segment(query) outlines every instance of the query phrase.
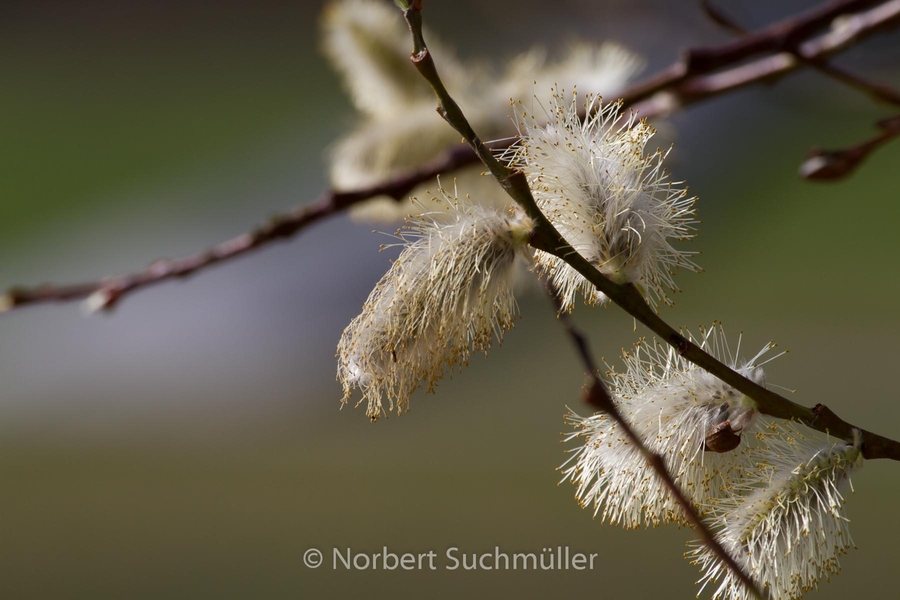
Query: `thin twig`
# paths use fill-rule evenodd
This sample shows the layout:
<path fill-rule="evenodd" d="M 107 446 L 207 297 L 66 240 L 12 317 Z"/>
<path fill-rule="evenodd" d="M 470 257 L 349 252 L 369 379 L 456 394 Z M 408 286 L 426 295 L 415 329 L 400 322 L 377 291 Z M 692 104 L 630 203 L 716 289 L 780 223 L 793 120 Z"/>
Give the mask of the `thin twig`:
<path fill-rule="evenodd" d="M 866 11 L 846 16 L 840 26 L 820 36 L 801 43 L 797 46 L 797 52 L 804 58 L 803 62 L 787 51 L 764 57 L 717 72 L 685 78 L 661 89 L 655 94 L 633 105 L 634 109 L 643 117 L 652 117 L 671 112 L 676 108 L 702 101 L 708 98 L 749 86 L 775 80 L 809 63 L 822 60 L 858 41 L 862 38 L 887 28 L 896 27 L 900 22 L 900 0 L 891 0 Z"/>
<path fill-rule="evenodd" d="M 887 85 L 871 82 L 853 73 L 830 64 L 823 58 L 807 58 L 799 52 L 796 45 L 790 46 L 786 45 L 784 49 L 795 57 L 810 67 L 844 84 L 859 90 L 877 100 L 891 104 L 900 105 L 900 93 Z M 726 14 L 709 0 L 699 0 L 699 4 L 710 20 L 727 30 L 738 35 L 744 36 L 749 35 L 748 31 Z"/>
<path fill-rule="evenodd" d="M 863 10 L 878 4 L 880 0 L 835 0 L 812 8 L 805 12 L 792 16 L 733 42 L 718 46 L 690 48 L 684 51 L 681 60 L 634 86 L 628 99 L 632 102 L 638 102 L 696 76 L 702 75 L 743 61 L 758 54 L 780 53 L 787 47 L 794 46 L 830 24 L 839 16 Z"/>
<path fill-rule="evenodd" d="M 800 176 L 805 179 L 825 181 L 843 178 L 854 172 L 864 160 L 877 148 L 900 134 L 900 114 L 895 116 L 880 120 L 876 125 L 882 130 L 879 134 L 851 147 L 835 150 L 826 150 L 814 148 L 799 169 Z"/>
<path fill-rule="evenodd" d="M 32 288 L 16 286 L 0 297 L 0 313 L 21 307 L 43 303 L 72 301 L 92 297 L 92 307 L 98 309 L 111 308 L 127 294 L 175 278 L 184 278 L 206 268 L 291 236 L 309 225 L 358 203 L 380 195 L 387 195 L 400 200 L 418 185 L 435 177 L 478 162 L 478 156 L 467 146 L 459 146 L 449 150 L 432 162 L 370 187 L 346 191 L 327 191 L 315 202 L 274 218 L 251 233 L 245 233 L 204 252 L 176 259 L 157 261 L 143 271 L 105 278 L 100 280 L 67 285 L 48 284 Z M 756 54 L 780 49 L 788 42 L 793 44 L 825 26 L 838 16 L 876 4 L 870 0 L 842 0 L 833 2 L 773 25 L 742 40 L 721 46 L 689 49 L 683 59 L 625 90 L 622 95 L 626 106 L 633 106 L 643 117 L 651 118 L 710 97 L 782 76 L 801 65 L 786 52 L 761 58 L 738 66 L 734 65 Z M 900 17 L 900 0 L 895 0 L 852 18 L 851 25 L 815 44 L 803 46 L 802 55 L 809 60 L 824 57 L 884 27 L 894 25 Z M 708 75 L 712 70 L 729 66 L 727 70 Z"/>
<path fill-rule="evenodd" d="M 334 214 L 338 214 L 354 204 L 383 194 L 399 201 L 404 199 L 419 184 L 445 172 L 450 172 L 477 160 L 468 147 L 460 145 L 419 168 L 408 171 L 386 181 L 367 188 L 349 191 L 330 190 L 313 202 L 272 218 L 252 232 L 242 234 L 215 246 L 207 251 L 175 259 L 156 261 L 143 271 L 106 278 L 101 280 L 65 285 L 46 284 L 32 288 L 13 287 L 0 297 L 0 313 L 21 307 L 41 303 L 89 299 L 88 308 L 92 310 L 110 310 L 125 296 L 135 291 L 173 279 L 186 277 L 221 262 L 235 258 L 276 241 L 289 238 L 308 226 Z"/>

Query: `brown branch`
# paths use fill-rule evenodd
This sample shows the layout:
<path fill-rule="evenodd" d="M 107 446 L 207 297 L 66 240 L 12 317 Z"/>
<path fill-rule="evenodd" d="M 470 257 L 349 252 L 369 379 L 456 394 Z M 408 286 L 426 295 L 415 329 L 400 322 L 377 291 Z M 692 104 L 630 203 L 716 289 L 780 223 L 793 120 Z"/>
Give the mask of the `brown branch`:
<path fill-rule="evenodd" d="M 523 171 L 505 166 L 485 147 L 440 79 L 422 33 L 421 0 L 414 0 L 403 12 L 412 34 L 414 49 L 410 59 L 419 72 L 431 85 L 437 97 L 439 114 L 460 134 L 516 203 L 520 205 L 534 222 L 534 232 L 530 240 L 531 246 L 561 258 L 576 270 L 609 298 L 664 339 L 687 359 L 752 398 L 761 413 L 776 417 L 800 420 L 811 427 L 847 439 L 857 435 L 853 428 L 825 406 L 819 405 L 811 410 L 781 397 L 731 369 L 674 330 L 651 309 L 632 283 L 618 284 L 608 279 L 571 247 L 539 209 L 532 195 Z M 699 518 L 690 503 L 685 499 L 667 471 L 662 458 L 647 449 L 618 412 L 608 392 L 597 375 L 595 364 L 589 353 L 586 339 L 576 330 L 573 340 L 590 372 L 592 384 L 588 391 L 587 401 L 611 416 L 645 457 L 678 500 L 686 514 L 704 537 L 704 541 L 756 597 L 763 598 L 761 591 L 724 550 Z M 863 452 L 867 459 L 882 455 L 900 460 L 900 443 L 863 431 Z M 858 17 L 857 26 L 868 23 L 867 19 Z M 575 327 L 566 319 L 565 324 L 571 332 Z"/>
<path fill-rule="evenodd" d="M 555 306 L 558 317 L 571 340 L 585 368 L 590 381 L 589 387 L 585 390 L 584 401 L 595 409 L 604 413 L 611 418 L 652 468 L 659 479 L 681 508 L 691 526 L 698 531 L 703 541 L 726 566 L 730 570 L 737 575 L 741 582 L 759 598 L 763 596 L 753 580 L 749 577 L 717 540 L 710 529 L 702 520 L 696 508 L 685 495 L 666 468 L 663 457 L 647 447 L 622 415 L 612 398 L 606 385 L 598 375 L 598 366 L 591 352 L 585 334 L 576 327 L 568 311 L 564 310 L 558 291 L 549 280 L 544 279 L 544 285 Z"/>
<path fill-rule="evenodd" d="M 308 226 L 330 216 L 341 212 L 356 203 L 384 194 L 400 202 L 418 185 L 442 173 L 450 172 L 477 160 L 467 146 L 459 146 L 417 169 L 410 170 L 382 183 L 366 188 L 349 191 L 328 191 L 313 203 L 299 207 L 287 213 L 275 216 L 252 232 L 245 233 L 221 243 L 206 251 L 176 259 L 156 261 L 143 271 L 105 278 L 101 280 L 59 286 L 48 284 L 31 288 L 13 287 L 0 297 L 0 313 L 24 306 L 43 303 L 90 299 L 87 304 L 90 310 L 110 310 L 125 296 L 132 292 L 176 278 L 184 278 L 221 262 L 235 258 L 276 241 L 289 238 Z"/>
<path fill-rule="evenodd" d="M 711 47 L 696 47 L 685 50 L 681 60 L 634 86 L 628 99 L 632 102 L 638 102 L 696 76 L 702 75 L 738 63 L 758 54 L 777 53 L 794 46 L 828 25 L 841 15 L 863 10 L 878 4 L 880 0 L 836 0 L 821 5 L 771 25 L 764 29 L 727 44 Z"/>
<path fill-rule="evenodd" d="M 33 288 L 15 287 L 0 297 L 0 313 L 20 307 L 42 303 L 71 301 L 92 297 L 92 309 L 110 309 L 127 294 L 175 278 L 184 278 L 208 267 L 237 257 L 275 241 L 288 238 L 307 226 L 357 203 L 383 194 L 401 200 L 416 186 L 435 177 L 478 162 L 478 156 L 468 147 L 460 146 L 449 150 L 432 162 L 370 187 L 348 191 L 329 190 L 313 203 L 276 217 L 252 232 L 243 234 L 203 252 L 178 259 L 157 261 L 143 271 L 105 278 L 100 280 L 60 286 L 48 284 Z M 877 4 L 871 0 L 842 0 L 833 2 L 773 25 L 755 34 L 722 46 L 689 49 L 682 60 L 624 91 L 622 95 L 626 105 L 633 105 L 643 117 L 649 118 L 710 97 L 778 77 L 798 67 L 798 61 L 785 53 L 769 56 L 713 74 L 706 74 L 715 69 L 732 65 L 760 53 L 796 46 L 798 41 L 827 25 L 837 16 Z M 893 25 L 900 19 L 900 0 L 894 0 L 855 17 L 834 36 L 823 36 L 824 40 L 808 42 L 800 46 L 802 55 L 809 61 L 824 57 L 881 28 Z M 492 147 L 500 148 L 512 141 Z"/>
<path fill-rule="evenodd" d="M 805 41 L 797 46 L 797 52 L 804 60 L 797 59 L 788 51 L 761 58 L 718 72 L 690 77 L 669 86 L 653 96 L 640 101 L 633 107 L 644 117 L 651 117 L 670 112 L 675 108 L 701 101 L 713 96 L 743 88 L 750 85 L 772 81 L 781 77 L 812 61 L 820 61 L 871 34 L 900 24 L 900 0 L 890 0 L 871 9 L 845 18 L 841 26 L 816 38 Z"/>
<path fill-rule="evenodd" d="M 837 17 L 870 9 L 881 4 L 883 0 L 832 0 L 769 26 L 755 33 L 750 34 L 723 46 L 708 48 L 696 48 L 688 52 L 693 74 L 713 71 L 718 68 L 732 64 L 754 55 L 788 50 L 795 47 L 818 31 L 831 25 Z"/>
<path fill-rule="evenodd" d="M 826 181 L 841 179 L 854 172 L 870 153 L 900 133 L 900 115 L 877 122 L 882 133 L 852 147 L 838 150 L 826 150 L 814 148 L 799 169 L 800 176 L 804 179 Z M 877 100 L 900 106 L 900 93 L 889 86 L 869 81 L 855 74 L 830 64 L 821 56 L 807 58 L 799 50 L 796 45 L 784 48 L 802 63 L 838 81 L 861 91 Z M 746 36 L 747 31 L 708 0 L 700 0 L 701 7 L 711 20 L 729 31 Z"/>
<path fill-rule="evenodd" d="M 784 47 L 793 56 L 808 66 L 844 84 L 859 90 L 877 100 L 900 106 L 900 93 L 889 86 L 868 81 L 857 75 L 848 71 L 832 65 L 823 58 L 808 59 L 799 52 L 796 45 Z M 738 35 L 745 36 L 750 33 L 709 0 L 700 0 L 699 3 L 702 9 L 710 20 L 727 30 Z"/>
<path fill-rule="evenodd" d="M 814 148 L 799 169 L 800 176 L 805 179 L 822 181 L 840 179 L 846 177 L 856 170 L 865 159 L 877 148 L 900 134 L 900 114 L 881 120 L 876 124 L 883 132 L 856 145 L 847 148 L 835 150 L 826 150 Z"/>

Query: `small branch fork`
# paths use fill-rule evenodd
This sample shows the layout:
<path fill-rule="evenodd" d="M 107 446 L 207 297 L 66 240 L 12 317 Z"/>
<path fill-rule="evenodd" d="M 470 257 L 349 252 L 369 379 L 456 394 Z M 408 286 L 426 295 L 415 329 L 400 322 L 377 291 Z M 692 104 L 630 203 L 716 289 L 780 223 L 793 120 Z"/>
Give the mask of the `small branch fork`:
<path fill-rule="evenodd" d="M 623 91 L 623 100 L 643 117 L 650 118 L 705 99 L 753 84 L 771 80 L 802 66 L 815 65 L 820 68 L 825 57 L 879 30 L 896 25 L 900 20 L 900 0 L 879 3 L 872 0 L 839 0 L 833 1 L 722 46 L 690 49 L 673 65 Z M 91 310 L 109 310 L 132 292 L 176 278 L 184 278 L 207 268 L 294 235 L 308 226 L 360 202 L 383 194 L 401 201 L 419 184 L 478 162 L 480 158 L 467 146 L 456 146 L 424 166 L 397 175 L 379 185 L 348 191 L 329 190 L 312 203 L 274 217 L 252 232 L 242 234 L 203 252 L 177 259 L 157 261 L 143 271 L 69 285 L 46 284 L 32 288 L 13 287 L 0 297 L 0 313 L 35 304 L 91 299 L 87 304 Z M 865 143 L 865 148 L 819 154 L 815 163 L 805 162 L 801 173 L 811 178 L 825 179 L 832 173 L 845 174 L 886 139 Z M 846 19 L 843 26 L 815 39 L 809 37 L 839 17 L 856 12 Z M 765 56 L 745 62 L 761 53 Z"/>
<path fill-rule="evenodd" d="M 868 81 L 853 73 L 830 64 L 820 58 L 815 60 L 806 58 L 799 50 L 795 40 L 785 37 L 783 45 L 783 49 L 808 66 L 842 83 L 858 89 L 878 101 L 896 105 L 900 105 L 900 94 L 888 86 Z M 709 0 L 700 0 L 699 5 L 711 21 L 730 32 L 742 36 L 752 36 L 750 32 L 744 28 Z M 833 18 L 834 11 L 824 7 L 829 17 Z M 794 41 L 794 45 L 789 45 L 790 41 Z"/>
<path fill-rule="evenodd" d="M 693 528 L 698 531 L 703 541 L 729 569 L 739 577 L 742 583 L 760 599 L 765 597 L 753 581 L 724 549 L 701 518 L 696 509 L 684 494 L 667 469 L 663 457 L 653 452 L 647 447 L 622 416 L 611 396 L 606 385 L 598 375 L 599 371 L 598 366 L 590 350 L 587 338 L 574 324 L 569 313 L 564 310 L 557 290 L 550 281 L 544 280 L 545 287 L 557 310 L 557 314 L 585 368 L 585 372 L 589 379 L 589 386 L 585 389 L 583 398 L 585 403 L 609 416 L 648 463 L 665 487 L 681 508 Z"/>
<path fill-rule="evenodd" d="M 877 0 L 832 0 L 807 11 L 773 24 L 755 33 L 744 35 L 736 41 L 716 47 L 699 47 L 687 49 L 680 60 L 647 79 L 632 90 L 632 103 L 643 100 L 688 80 L 740 62 L 756 55 L 796 50 L 801 42 L 805 41 L 818 31 L 828 26 L 839 16 L 866 10 L 881 3 Z M 716 23 L 727 27 L 733 32 L 738 29 L 734 24 L 726 20 L 723 14 L 712 7 L 707 0 L 701 0 L 701 8 Z"/>
<path fill-rule="evenodd" d="M 774 25 L 755 34 L 750 34 L 729 45 L 716 48 L 688 50 L 683 59 L 632 89 L 626 99 L 641 116 L 649 118 L 707 98 L 754 84 L 772 81 L 802 66 L 824 65 L 824 59 L 867 36 L 884 29 L 897 26 L 900 21 L 900 0 L 892 0 L 878 4 L 862 12 L 847 14 L 874 4 L 870 1 L 845 0 L 829 3 L 811 12 Z M 801 41 L 805 35 L 843 15 L 841 25 L 817 37 Z M 778 51 L 751 61 L 737 64 L 753 55 L 766 51 Z M 725 63 L 733 66 L 717 72 L 710 72 Z"/>

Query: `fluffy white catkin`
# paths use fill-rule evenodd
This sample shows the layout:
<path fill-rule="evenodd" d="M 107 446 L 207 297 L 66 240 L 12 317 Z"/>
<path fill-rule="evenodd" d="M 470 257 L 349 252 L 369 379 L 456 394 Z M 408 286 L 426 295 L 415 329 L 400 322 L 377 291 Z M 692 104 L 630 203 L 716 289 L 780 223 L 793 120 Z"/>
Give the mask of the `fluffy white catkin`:
<path fill-rule="evenodd" d="M 576 94 L 567 100 L 558 89 L 547 107 L 531 112 L 518 103 L 517 119 L 522 139 L 513 150 L 504 154 L 511 164 L 525 170 L 537 205 L 573 248 L 614 282 L 633 282 L 642 290 L 652 307 L 659 302 L 671 304 L 668 293 L 677 290 L 673 277 L 676 269 L 700 270 L 689 258 L 693 253 L 677 249 L 671 243 L 693 238 L 695 198 L 687 196 L 686 189 L 671 181 L 661 165 L 667 153 L 658 150 L 645 155 L 645 146 L 655 131 L 647 122 L 621 117 L 619 103 L 603 104 L 598 96 L 587 96 L 580 116 Z M 582 294 L 589 305 L 603 302 L 607 299 L 561 258 L 539 251 L 535 260 L 560 291 L 564 309 L 571 310 L 578 295 Z"/>
<path fill-rule="evenodd" d="M 713 451 L 706 442 L 710 434 L 722 428 L 738 443 L 753 429 L 757 414 L 754 402 L 730 386 L 686 360 L 669 346 L 642 341 L 623 356 L 627 369 L 623 372 L 610 371 L 607 375 L 609 389 L 620 412 L 650 450 L 662 456 L 668 471 L 692 503 L 702 508 L 710 498 L 723 494 L 728 482 L 740 476 L 742 465 L 736 443 L 725 451 Z M 601 413 L 586 418 L 570 413 L 566 419 L 576 430 L 566 436 L 566 441 L 577 440 L 583 444 L 571 450 L 574 455 L 561 467 L 565 478 L 577 486 L 576 497 L 584 507 L 592 506 L 602 520 L 628 528 L 657 525 L 669 522 L 686 523 L 680 507 L 660 482 L 647 462 L 613 420 Z M 764 386 L 765 380 L 760 359 L 774 344 L 768 344 L 749 361 L 739 358 L 740 346 L 732 355 L 720 326 L 703 331 L 698 342 L 700 346 L 742 374 Z"/>
<path fill-rule="evenodd" d="M 719 526 L 717 537 L 722 545 L 751 578 L 766 589 L 774 600 L 794 599 L 817 587 L 820 580 L 840 570 L 839 556 L 854 548 L 844 507 L 843 491 L 848 487 L 850 474 L 864 462 L 858 438 L 852 443 L 807 439 L 789 423 L 771 422 L 760 435 L 760 444 L 748 453 L 745 474 L 730 491 L 730 495 L 712 502 L 714 520 Z M 750 600 L 752 596 L 716 556 L 698 542 L 696 549 L 686 555 L 703 570 L 701 589 L 720 581 L 712 597 L 733 600 Z"/>
<path fill-rule="evenodd" d="M 367 405 L 367 415 L 374 420 L 385 412 L 384 403 L 399 413 L 408 408 L 410 395 L 422 385 L 430 392 L 447 368 L 465 364 L 473 350 L 487 352 L 494 339 L 502 339 L 503 333 L 513 326 L 517 311 L 512 285 L 517 258 L 527 257 L 527 241 L 532 230 L 531 220 L 518 211 L 501 211 L 476 205 L 468 200 L 445 199 L 445 210 L 426 213 L 411 219 L 400 235 L 405 245 L 403 251 L 369 296 L 361 313 L 346 327 L 338 347 L 338 377 L 344 388 L 344 403 L 349 400 L 354 389 L 359 388 Z"/>

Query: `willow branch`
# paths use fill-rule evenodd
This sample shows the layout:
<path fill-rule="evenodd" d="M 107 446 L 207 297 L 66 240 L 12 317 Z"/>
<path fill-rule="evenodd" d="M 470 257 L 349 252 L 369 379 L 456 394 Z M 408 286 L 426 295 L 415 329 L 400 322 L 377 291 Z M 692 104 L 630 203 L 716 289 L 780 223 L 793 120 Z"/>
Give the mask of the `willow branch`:
<path fill-rule="evenodd" d="M 876 124 L 881 133 L 851 147 L 834 150 L 813 149 L 808 157 L 800 167 L 799 173 L 803 178 L 813 180 L 831 180 L 843 178 L 855 171 L 860 165 L 873 151 L 900 134 L 900 114 L 881 120 Z"/>
<path fill-rule="evenodd" d="M 421 0 L 414 0 L 404 12 L 413 40 L 414 49 L 410 59 L 419 72 L 433 88 L 438 100 L 438 112 L 466 141 L 517 204 L 523 207 L 535 223 L 535 233 L 530 243 L 553 243 L 574 252 L 538 208 L 529 188 L 524 172 L 504 166 L 480 140 L 441 80 L 423 37 L 421 10 Z M 700 532 L 707 545 L 757 598 L 763 599 L 761 591 L 752 580 L 727 553 L 704 524 L 669 474 L 661 457 L 648 450 L 618 411 L 603 383 L 598 377 L 584 337 L 577 333 L 574 337 L 593 381 L 586 397 L 590 403 L 610 416 L 626 434 L 631 442 L 642 454 L 678 502 L 692 525 Z M 573 328 L 570 322 L 566 321 L 572 332 Z"/>
<path fill-rule="evenodd" d="M 806 65 L 835 80 L 861 91 L 876 100 L 900 106 L 900 93 L 887 85 L 871 82 L 851 72 L 832 65 L 823 58 L 809 59 L 803 56 L 796 47 L 785 44 L 785 49 Z M 710 20 L 732 33 L 742 36 L 748 36 L 749 32 L 709 0 L 700 0 L 699 4 Z"/>
<path fill-rule="evenodd" d="M 845 16 L 839 26 L 819 36 L 805 41 L 796 45 L 794 52 L 782 52 L 753 60 L 718 72 L 697 75 L 697 69 L 694 76 L 677 79 L 655 90 L 654 95 L 644 94 L 635 102 L 635 97 L 625 97 L 642 117 L 651 117 L 670 112 L 675 109 L 751 85 L 773 81 L 808 64 L 821 61 L 866 37 L 884 29 L 895 27 L 900 23 L 900 0 L 890 0 L 863 12 Z M 733 57 L 735 52 L 723 51 L 723 55 Z"/>
<path fill-rule="evenodd" d="M 585 391 L 583 399 L 587 404 L 609 416 L 626 436 L 630 444 L 640 453 L 681 508 L 691 526 L 698 531 L 703 541 L 729 569 L 739 577 L 744 585 L 755 593 L 758 598 L 763 598 L 757 586 L 718 542 L 707 525 L 703 521 L 695 507 L 685 495 L 666 468 L 663 457 L 648 448 L 621 414 L 613 400 L 606 385 L 598 375 L 599 369 L 591 351 L 585 334 L 575 326 L 570 314 L 564 310 L 557 290 L 549 280 L 544 280 L 545 287 L 556 308 L 559 319 L 574 346 L 589 379 L 589 385 Z"/>
<path fill-rule="evenodd" d="M 206 251 L 175 259 L 156 261 L 142 271 L 91 281 L 66 285 L 47 284 L 31 288 L 13 287 L 0 297 L 0 313 L 17 308 L 41 303 L 60 302 L 89 299 L 86 306 L 91 310 L 111 310 L 125 296 L 135 291 L 174 279 L 181 279 L 224 261 L 236 258 L 277 241 L 289 238 L 307 227 L 328 217 L 342 212 L 352 205 L 377 196 L 388 196 L 399 201 L 405 199 L 416 186 L 441 174 L 459 169 L 477 159 L 466 146 L 458 146 L 419 168 L 402 173 L 389 180 L 370 187 L 349 191 L 328 190 L 314 202 L 273 217 L 251 232 L 241 234 Z"/>
<path fill-rule="evenodd" d="M 809 60 L 823 58 L 883 28 L 895 25 L 900 18 L 900 0 L 879 4 L 870 0 L 840 0 L 801 14 L 734 42 L 717 47 L 695 48 L 686 51 L 683 58 L 669 67 L 623 91 L 624 105 L 634 107 L 643 117 L 651 118 L 708 98 L 779 77 L 804 65 L 789 53 L 783 52 L 738 65 L 754 55 L 791 47 L 830 23 L 838 16 L 875 6 L 869 11 L 850 17 L 841 29 L 801 45 L 799 52 Z M 143 271 L 69 285 L 47 284 L 31 288 L 16 286 L 0 297 L 0 313 L 21 307 L 44 303 L 91 299 L 90 306 L 95 309 L 109 309 L 130 293 L 171 279 L 184 278 L 221 262 L 239 257 L 251 251 L 294 235 L 308 226 L 358 203 L 383 194 L 401 201 L 418 185 L 446 173 L 477 163 L 480 159 L 469 147 L 460 146 L 451 149 L 422 167 L 399 174 L 378 185 L 347 191 L 329 190 L 314 202 L 273 218 L 252 232 L 241 234 L 206 251 L 177 259 L 157 261 Z M 503 143 L 492 146 L 502 149 Z"/>
<path fill-rule="evenodd" d="M 754 400 L 760 413 L 779 418 L 797 420 L 812 428 L 846 440 L 853 440 L 855 427 L 839 418 L 834 412 L 821 404 L 811 409 L 791 401 L 745 377 L 703 350 L 669 325 L 654 312 L 634 285 L 630 283 L 618 284 L 607 278 L 573 248 L 566 241 L 539 209 L 531 193 L 525 174 L 519 169 L 510 168 L 499 161 L 478 137 L 440 79 L 421 32 L 421 0 L 413 4 L 405 13 L 414 40 L 414 51 L 410 59 L 422 76 L 432 85 L 438 100 L 438 112 L 450 125 L 456 129 L 516 203 L 520 205 L 534 223 L 534 231 L 530 240 L 530 246 L 558 257 L 566 262 L 615 303 L 677 350 L 679 354 Z M 900 443 L 861 429 L 863 453 L 866 459 L 885 458 L 900 460 Z"/>
<path fill-rule="evenodd" d="M 681 60 L 643 81 L 632 89 L 631 102 L 638 102 L 696 76 L 702 75 L 743 61 L 758 54 L 777 53 L 810 37 L 819 30 L 829 25 L 839 16 L 864 10 L 878 4 L 880 0 L 839 0 L 826 3 L 771 25 L 766 28 L 735 41 L 719 46 L 690 48 L 684 51 Z"/>

